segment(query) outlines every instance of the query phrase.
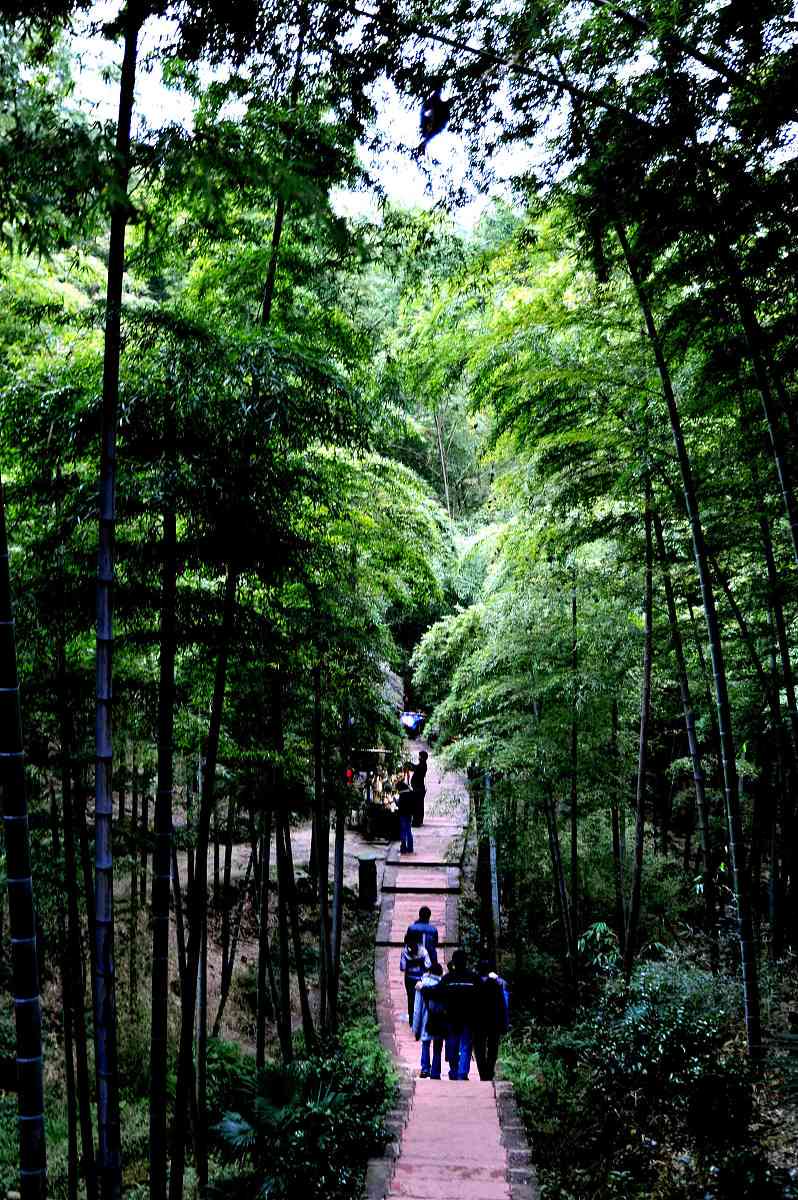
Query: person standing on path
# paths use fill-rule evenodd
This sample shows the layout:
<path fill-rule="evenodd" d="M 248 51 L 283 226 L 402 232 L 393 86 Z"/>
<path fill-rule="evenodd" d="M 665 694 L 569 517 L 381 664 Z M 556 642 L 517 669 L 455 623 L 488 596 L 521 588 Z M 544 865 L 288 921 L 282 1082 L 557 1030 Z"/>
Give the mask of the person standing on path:
<path fill-rule="evenodd" d="M 427 952 L 421 944 L 417 934 L 407 938 L 400 957 L 400 971 L 404 973 L 405 985 L 408 1009 L 408 1021 L 412 1026 L 414 1018 L 416 993 L 416 986 L 431 967 L 431 961 Z"/>
<path fill-rule="evenodd" d="M 414 793 L 402 779 L 397 783 L 396 800 L 399 812 L 400 832 L 400 854 L 413 853 L 414 847 L 412 828 L 412 823 L 415 806 Z"/>
<path fill-rule="evenodd" d="M 493 1080 L 500 1038 L 509 1026 L 506 982 L 498 976 L 489 960 L 483 958 L 478 965 L 479 986 L 477 990 L 473 1046 L 474 1054 L 480 1078 L 484 1081 Z"/>
<path fill-rule="evenodd" d="M 443 969 L 439 963 L 434 962 L 416 986 L 414 1012 L 412 1026 L 417 1041 L 421 1041 L 420 1077 L 438 1080 L 441 1076 L 441 1060 L 446 1024 L 445 1007 L 437 997 Z M 430 1059 L 430 1048 L 433 1054 Z"/>
<path fill-rule="evenodd" d="M 478 989 L 480 985 L 479 975 L 467 967 L 466 953 L 459 948 L 454 951 L 447 975 L 441 980 L 439 997 L 445 1004 L 447 1017 L 446 1056 L 449 1066 L 449 1079 L 454 1080 L 465 1080 L 469 1078 L 474 1026 L 477 1012 Z"/>
<path fill-rule="evenodd" d="M 438 954 L 439 934 L 436 926 L 431 923 L 431 910 L 426 906 L 422 906 L 419 910 L 418 919 L 409 926 L 405 936 L 405 940 L 415 934 L 419 935 L 421 943 L 427 951 L 433 964 L 438 963 Z"/>
<path fill-rule="evenodd" d="M 428 752 L 421 750 L 419 754 L 419 762 L 413 766 L 410 781 L 410 786 L 412 790 L 415 802 L 414 806 L 413 825 L 418 827 L 424 824 L 424 806 L 426 791 L 425 777 L 426 779 Z"/>

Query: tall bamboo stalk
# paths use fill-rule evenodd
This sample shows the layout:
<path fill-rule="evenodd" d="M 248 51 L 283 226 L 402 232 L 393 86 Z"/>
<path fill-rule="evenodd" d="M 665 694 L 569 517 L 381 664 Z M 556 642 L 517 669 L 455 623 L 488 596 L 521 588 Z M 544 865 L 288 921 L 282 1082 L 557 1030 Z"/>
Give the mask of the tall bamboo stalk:
<path fill-rule="evenodd" d="M 673 649 L 676 660 L 679 685 L 689 752 L 692 766 L 696 803 L 696 813 L 703 864 L 703 894 L 707 935 L 710 942 L 710 952 L 713 969 L 718 966 L 718 946 L 715 927 L 715 908 L 714 881 L 704 771 L 698 739 L 682 638 L 679 625 L 672 582 L 668 566 L 662 524 L 659 513 L 655 511 L 653 515 L 653 525 L 665 596 Z"/>
<path fill-rule="evenodd" d="M 280 841 L 280 831 L 278 826 L 278 847 L 282 845 L 286 895 L 291 927 L 292 943 L 305 1042 L 307 1048 L 312 1049 L 316 1044 L 316 1035 L 311 1012 L 304 968 L 299 912 L 297 900 L 289 815 L 283 810 L 282 817 L 282 840 Z"/>
<path fill-rule="evenodd" d="M 268 996 L 276 1020 L 281 1047 L 285 1050 L 284 1041 L 284 1016 L 282 1012 L 271 953 L 269 938 L 270 861 L 271 845 L 272 813 L 268 808 L 263 815 L 261 839 L 262 848 L 260 856 L 261 865 L 259 913 L 257 1030 L 256 1035 L 256 1067 L 261 1070 L 265 1064 L 265 1027 L 267 1007 L 267 979 L 268 983 Z M 290 1046 L 290 1029 L 288 1040 Z"/>
<path fill-rule="evenodd" d="M 80 1132 L 82 1164 L 87 1200 L 96 1200 L 97 1184 L 92 1122 L 92 1104 L 89 1078 L 88 1047 L 85 1013 L 85 974 L 81 938 L 81 928 L 75 843 L 74 794 L 71 763 L 74 740 L 74 727 L 67 686 L 66 580 L 63 542 L 61 538 L 58 555 L 58 597 L 59 617 L 56 646 L 56 663 L 60 749 L 60 772 L 63 818 L 66 909 L 66 923 L 64 944 L 71 996 L 69 1017 L 74 1050 L 77 1121 Z M 60 467 L 56 470 L 56 513 L 59 515 L 63 484 Z M 93 905 L 88 906 L 89 917 L 93 916 Z"/>
<path fill-rule="evenodd" d="M 223 1017 L 232 984 L 235 960 L 244 908 L 250 884 L 250 880 L 257 855 L 257 843 L 253 840 L 243 882 L 231 920 L 230 941 L 226 964 L 223 962 L 219 1002 L 213 1024 L 211 1036 L 215 1039 L 219 1037 Z"/>
<path fill-rule="evenodd" d="M 610 803 L 613 859 L 613 871 L 615 895 L 615 919 L 620 950 L 623 956 L 625 944 L 626 914 L 624 899 L 624 874 L 621 847 L 621 829 L 619 800 L 620 784 L 620 760 L 618 734 L 619 730 L 619 715 L 617 698 L 612 700 L 611 755 L 615 776 L 612 782 Z"/>
<path fill-rule="evenodd" d="M 22 1200 L 44 1200 L 47 1187 L 46 1146 L 44 1115 L 42 1040 L 36 934 L 36 920 L 30 857 L 30 845 L 20 702 L 3 483 L 0 479 L 0 795 L 2 802 L 12 960 L 12 982 L 16 1035 L 16 1055 L 20 1168 L 20 1193 Z"/>
<path fill-rule="evenodd" d="M 112 736 L 113 600 L 115 541 L 116 452 L 121 348 L 121 315 L 125 252 L 125 234 L 129 213 L 128 188 L 130 168 L 131 132 L 139 34 L 143 19 L 143 7 L 131 0 L 124 13 L 124 45 L 115 146 L 116 158 L 108 260 L 101 426 L 100 507 L 97 582 L 95 824 L 95 980 L 94 1013 L 97 1086 L 98 1168 L 102 1200 L 119 1200 L 122 1179 L 120 1114 L 117 1066 L 117 1033 L 115 980 L 112 822 L 113 746 Z"/>
<path fill-rule="evenodd" d="M 165 423 L 166 456 L 165 469 L 166 478 L 162 541 L 162 555 L 157 772 L 157 788 L 154 819 L 155 845 L 153 860 L 152 906 L 152 952 L 149 1127 L 150 1132 L 149 1179 L 151 1200 L 167 1200 L 167 1096 L 170 894 L 172 883 L 174 756 L 174 724 L 176 637 L 177 527 L 175 508 L 176 466 L 176 414 L 170 404 Z"/>
<path fill-rule="evenodd" d="M 328 1011 L 329 981 L 331 974 L 331 960 L 328 883 L 329 873 L 329 812 L 326 801 L 323 762 L 321 663 L 317 663 L 313 669 L 313 726 L 314 816 L 319 930 L 319 997 L 319 1024 L 323 1031 L 328 1027 Z"/>
<path fill-rule="evenodd" d="M 565 963 L 569 976 L 573 977 L 575 973 L 574 936 L 567 887 L 563 865 L 554 802 L 545 782 L 544 786 L 543 806 L 547 824 L 550 854 L 554 883 L 563 935 Z"/>
<path fill-rule="evenodd" d="M 628 985 L 634 959 L 640 910 L 646 805 L 648 745 L 651 703 L 653 607 L 653 556 L 651 490 L 650 479 L 646 475 L 644 523 L 645 548 L 644 619 L 644 636 L 640 712 L 634 854 L 631 892 L 624 939 L 623 974 Z"/>
<path fill-rule="evenodd" d="M 57 915 L 59 942 L 59 970 L 63 1012 L 63 1030 L 67 1128 L 67 1193 L 70 1200 L 78 1200 L 78 1108 L 74 1048 L 74 1009 L 76 1001 L 69 950 L 65 894 L 66 888 L 57 890 Z M 54 781 L 50 778 L 51 828 L 53 858 L 56 863 L 61 859 L 61 844 L 58 809 Z"/>
<path fill-rule="evenodd" d="M 570 755 L 571 759 L 570 782 L 570 862 L 571 884 L 571 913 L 575 934 L 579 924 L 578 859 L 578 737 L 577 703 L 578 667 L 576 567 L 574 565 L 574 574 L 571 592 L 571 632 L 572 646 L 571 650 L 572 710 L 570 737 Z"/>
<path fill-rule="evenodd" d="M 761 1053 L 761 1026 L 757 959 L 754 941 L 749 892 L 746 876 L 739 789 L 725 660 L 705 537 L 698 506 L 694 479 L 669 369 L 643 279 L 624 230 L 618 225 L 616 231 L 644 319 L 668 412 L 673 440 L 681 475 L 686 509 L 690 525 L 707 629 L 715 691 L 730 854 L 738 916 L 738 930 L 742 967 L 746 1032 L 749 1055 L 757 1058 Z"/>
<path fill-rule="evenodd" d="M 753 1057 L 761 1056 L 761 1021 L 756 946 L 754 941 L 750 899 L 745 863 L 739 789 L 725 660 L 703 526 L 700 515 L 692 466 L 686 445 L 671 375 L 643 273 L 621 222 L 615 215 L 613 225 L 643 318 L 667 410 L 682 483 L 686 511 L 690 525 L 696 568 L 700 584 L 712 664 L 718 720 L 718 731 L 723 774 L 730 857 L 737 905 L 738 929 L 742 969 L 746 1034 L 749 1054 Z M 574 110 L 587 143 L 592 144 L 592 136 L 583 118 L 580 102 L 574 98 Z M 608 195 L 605 199 L 612 214 L 616 211 L 612 200 Z M 565 85 L 566 77 L 561 61 L 556 59 Z"/>
<path fill-rule="evenodd" d="M 214 805 L 215 779 L 230 647 L 234 623 L 236 593 L 238 574 L 233 565 L 228 565 L 224 593 L 222 625 L 216 663 L 199 812 L 194 883 L 190 897 L 190 931 L 187 955 L 186 986 L 181 997 L 181 1030 L 175 1098 L 175 1117 L 173 1135 L 173 1150 L 170 1174 L 169 1200 L 182 1200 L 185 1163 L 185 1136 L 190 1084 L 192 1080 L 195 1009 L 197 998 L 197 983 L 207 912 L 207 865 L 211 816 Z M 203 1115 L 201 1111 L 198 1118 L 203 1122 Z"/>
<path fill-rule="evenodd" d="M 222 978 L 226 977 L 229 966 L 231 935 L 231 923 L 233 902 L 231 881 L 232 875 L 232 857 L 234 832 L 237 815 L 237 803 L 232 790 L 228 800 L 228 808 L 225 832 L 225 846 L 223 876 L 221 892 L 222 922 Z"/>

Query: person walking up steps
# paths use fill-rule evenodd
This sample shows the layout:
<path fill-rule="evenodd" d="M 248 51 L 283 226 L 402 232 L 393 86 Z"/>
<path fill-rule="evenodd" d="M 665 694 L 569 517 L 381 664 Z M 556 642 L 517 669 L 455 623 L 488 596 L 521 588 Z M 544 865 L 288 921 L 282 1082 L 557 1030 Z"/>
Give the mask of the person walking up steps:
<path fill-rule="evenodd" d="M 427 952 L 420 943 L 420 938 L 418 934 L 408 937 L 403 948 L 400 960 L 400 971 L 404 973 L 408 1010 L 408 1022 L 412 1025 L 414 1017 L 416 990 L 416 986 L 431 966 L 431 961 Z"/>
<path fill-rule="evenodd" d="M 460 948 L 453 953 L 448 972 L 440 984 L 440 998 L 445 1004 L 447 1018 L 446 1057 L 449 1064 L 449 1079 L 454 1080 L 467 1080 L 469 1076 L 474 1027 L 477 1010 L 477 991 L 480 985 L 479 975 L 468 968 L 465 952 Z"/>
<path fill-rule="evenodd" d="M 419 761 L 413 767 L 410 779 L 410 785 L 414 799 L 413 825 L 417 827 L 423 825 L 425 812 L 426 778 L 428 753 L 422 750 L 419 754 Z"/>
<path fill-rule="evenodd" d="M 400 854 L 413 853 L 414 847 L 412 828 L 412 822 L 415 803 L 414 794 L 404 781 L 400 780 L 397 785 L 396 796 L 396 801 L 399 813 L 400 831 Z"/>
<path fill-rule="evenodd" d="M 438 1080 L 441 1076 L 441 1059 L 446 1026 L 445 1006 L 438 996 L 440 981 L 443 971 L 442 966 L 435 961 L 416 986 L 413 1022 L 413 1031 L 417 1041 L 421 1041 L 420 1077 Z"/>
<path fill-rule="evenodd" d="M 426 906 L 422 906 L 419 910 L 418 919 L 409 926 L 405 936 L 405 940 L 414 935 L 419 934 L 421 943 L 427 951 L 433 964 L 438 963 L 438 952 L 439 935 L 437 927 L 431 923 L 431 910 Z"/>

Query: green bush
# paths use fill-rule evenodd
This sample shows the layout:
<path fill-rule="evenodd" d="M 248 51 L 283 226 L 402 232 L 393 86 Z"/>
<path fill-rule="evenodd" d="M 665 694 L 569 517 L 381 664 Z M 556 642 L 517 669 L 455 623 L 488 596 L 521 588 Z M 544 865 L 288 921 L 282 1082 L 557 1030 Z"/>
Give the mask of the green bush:
<path fill-rule="evenodd" d="M 210 1114 L 219 1114 L 231 1109 L 238 1110 L 248 1104 L 255 1091 L 256 1081 L 256 1070 L 254 1057 L 244 1052 L 238 1044 L 216 1038 L 209 1038 L 207 1048 L 207 1107 Z"/>
<path fill-rule="evenodd" d="M 751 1082 L 743 1056 L 727 1048 L 739 1022 L 735 984 L 692 967 L 671 963 L 652 963 L 638 967 L 628 990 L 618 981 L 608 982 L 598 1003 L 570 1027 L 557 1027 L 546 1032 L 517 1030 L 502 1050 L 503 1071 L 515 1084 L 524 1118 L 534 1140 L 544 1193 L 561 1199 L 589 1197 L 593 1200 L 630 1200 L 634 1197 L 713 1196 L 711 1166 L 731 1172 L 732 1148 L 745 1140 L 753 1108 Z M 670 1146 L 682 1151 L 693 1146 L 690 1172 L 662 1172 L 662 1156 Z M 757 1196 L 755 1189 L 738 1195 Z"/>
<path fill-rule="evenodd" d="M 237 1171 L 218 1175 L 212 1186 L 217 1195 L 243 1197 L 268 1196 L 274 1200 L 288 1200 L 297 1196 L 335 1200 L 357 1194 L 367 1157 L 385 1145 L 382 1117 L 392 1089 L 392 1078 L 386 1068 L 385 1056 L 371 1047 L 365 1056 L 365 1029 L 358 1034 L 350 1031 L 345 1045 L 295 1062 L 286 1068 L 272 1064 L 259 1074 L 256 1086 L 237 1111 L 228 1111 L 213 1131 L 217 1151 L 228 1166 L 237 1165 Z"/>
<path fill-rule="evenodd" d="M 751 1086 L 739 1054 L 725 1054 L 722 1049 L 736 1025 L 738 1004 L 729 982 L 699 969 L 666 963 L 649 963 L 638 968 L 627 991 L 620 982 L 610 986 L 591 1026 L 581 1028 L 588 1060 L 592 1062 L 602 1086 L 627 1102 L 638 1119 L 663 1118 L 685 1125 L 688 1135 L 713 1144 L 741 1136 L 749 1124 L 751 1108 Z M 720 1106 L 709 1101 L 712 1094 L 721 1099 Z"/>

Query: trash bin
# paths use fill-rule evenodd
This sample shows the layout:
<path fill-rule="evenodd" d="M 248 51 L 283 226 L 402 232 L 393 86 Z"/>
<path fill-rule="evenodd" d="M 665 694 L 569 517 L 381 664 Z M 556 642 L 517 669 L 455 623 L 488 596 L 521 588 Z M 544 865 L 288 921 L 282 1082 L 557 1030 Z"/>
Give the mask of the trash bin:
<path fill-rule="evenodd" d="M 367 853 L 358 856 L 358 886 L 359 908 L 370 910 L 374 908 L 377 902 L 377 855 Z"/>

